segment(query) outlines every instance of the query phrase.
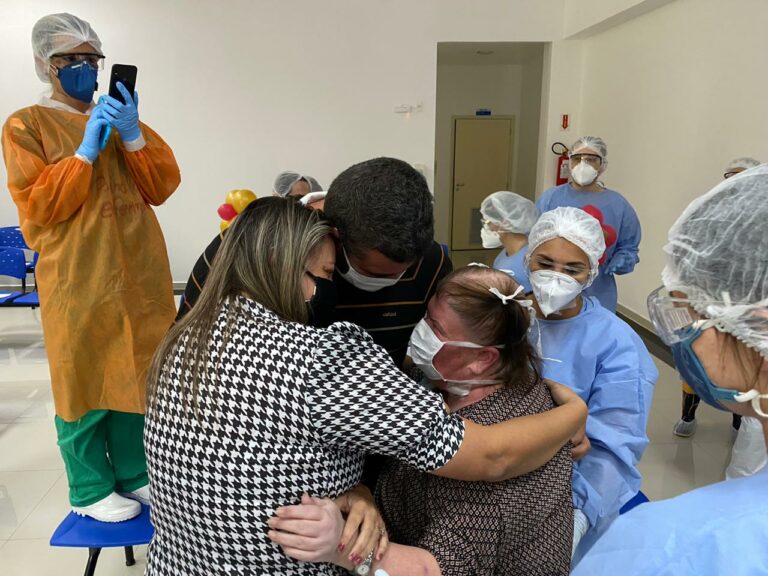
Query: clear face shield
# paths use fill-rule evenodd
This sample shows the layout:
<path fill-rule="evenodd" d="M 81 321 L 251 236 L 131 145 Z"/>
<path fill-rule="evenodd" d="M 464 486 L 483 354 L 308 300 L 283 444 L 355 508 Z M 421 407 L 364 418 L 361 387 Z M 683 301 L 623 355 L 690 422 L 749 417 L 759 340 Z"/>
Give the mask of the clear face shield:
<path fill-rule="evenodd" d="M 757 414 L 764 418 L 768 418 L 768 414 L 761 410 L 760 400 L 768 395 L 761 394 L 755 389 L 744 392 L 719 386 L 712 381 L 691 346 L 704 330 L 714 327 L 723 332 L 730 316 L 743 318 L 739 306 L 733 306 L 727 302 L 713 300 L 708 302 L 697 300 L 697 304 L 713 311 L 714 318 L 705 317 L 697 312 L 691 307 L 689 299 L 672 296 L 666 288 L 660 287 L 652 292 L 647 299 L 649 315 L 658 335 L 665 344 L 670 346 L 678 372 L 683 378 L 706 403 L 722 410 L 721 401 L 742 403 L 751 402 L 753 408 Z M 723 317 L 717 317 L 716 313 L 720 313 Z"/>

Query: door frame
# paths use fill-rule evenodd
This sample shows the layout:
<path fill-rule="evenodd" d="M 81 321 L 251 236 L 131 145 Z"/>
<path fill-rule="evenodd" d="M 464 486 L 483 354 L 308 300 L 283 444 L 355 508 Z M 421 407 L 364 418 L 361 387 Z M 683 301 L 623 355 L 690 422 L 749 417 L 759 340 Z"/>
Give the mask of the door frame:
<path fill-rule="evenodd" d="M 450 167 L 450 183 L 451 181 L 449 204 L 449 220 L 450 224 L 448 242 L 449 252 L 453 252 L 454 198 L 455 190 L 455 146 L 456 120 L 469 119 L 482 120 L 503 119 L 512 120 L 512 133 L 510 136 L 510 156 L 508 160 L 508 174 L 512 174 L 514 167 L 514 162 L 516 147 L 517 118 L 515 114 L 510 115 L 501 115 L 481 116 L 473 115 L 452 115 L 451 120 L 451 144 Z M 511 182 L 507 181 L 507 188 L 511 190 Z"/>

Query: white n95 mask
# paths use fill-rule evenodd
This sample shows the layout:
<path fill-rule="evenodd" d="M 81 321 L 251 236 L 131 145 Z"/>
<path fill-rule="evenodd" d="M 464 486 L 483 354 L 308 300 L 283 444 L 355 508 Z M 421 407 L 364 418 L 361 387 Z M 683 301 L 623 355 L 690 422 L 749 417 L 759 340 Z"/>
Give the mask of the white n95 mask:
<path fill-rule="evenodd" d="M 342 248 L 348 268 L 348 272 L 343 273 L 339 271 L 340 276 L 359 289 L 369 292 L 374 292 L 393 285 L 397 283 L 404 275 L 405 271 L 395 278 L 384 278 L 370 277 L 362 274 L 353 268 L 349 260 L 345 250 Z"/>
<path fill-rule="evenodd" d="M 485 226 L 483 226 L 480 231 L 481 235 L 482 243 L 483 248 L 489 249 L 493 248 L 497 248 L 502 246 L 502 242 L 499 234 L 489 229 Z"/>
<path fill-rule="evenodd" d="M 584 286 L 574 278 L 566 274 L 550 270 L 529 271 L 529 279 L 537 302 L 542 313 L 546 317 L 565 308 L 574 301 L 583 290 Z"/>
<path fill-rule="evenodd" d="M 580 162 L 577 166 L 570 171 L 573 179 L 576 183 L 582 186 L 586 186 L 592 184 L 596 179 L 598 175 L 598 171 L 593 167 L 585 162 Z"/>
<path fill-rule="evenodd" d="M 443 346 L 447 345 L 465 348 L 484 348 L 485 346 L 469 342 L 457 341 L 441 341 L 423 318 L 415 327 L 410 339 L 408 350 L 408 355 L 413 359 L 414 365 L 420 369 L 428 379 L 446 381 L 446 392 L 456 396 L 467 396 L 473 387 L 498 383 L 498 380 L 451 380 L 444 377 L 435 367 L 433 363 L 435 357 Z M 495 348 L 504 348 L 500 344 Z"/>

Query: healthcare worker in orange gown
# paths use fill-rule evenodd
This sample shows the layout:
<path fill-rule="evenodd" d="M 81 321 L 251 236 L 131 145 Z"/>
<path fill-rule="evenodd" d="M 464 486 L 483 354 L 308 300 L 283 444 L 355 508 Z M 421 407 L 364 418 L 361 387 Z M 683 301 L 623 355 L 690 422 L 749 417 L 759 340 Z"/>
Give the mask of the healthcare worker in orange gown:
<path fill-rule="evenodd" d="M 94 106 L 92 101 L 98 71 L 104 58 L 99 38 L 88 23 L 67 13 L 45 16 L 34 25 L 32 39 L 37 75 L 52 86 L 51 96 L 12 114 L 2 128 L 2 143 L 10 193 L 18 209 L 22 231 L 30 247 L 40 253 L 37 274 L 44 338 L 49 361 L 56 413 L 55 424 L 69 483 L 70 501 L 75 512 L 111 523 L 126 520 L 140 514 L 140 502 L 148 503 L 149 489 L 142 438 L 145 406 L 145 374 L 156 347 L 175 316 L 171 277 L 163 235 L 151 206 L 161 205 L 179 186 L 180 173 L 171 149 L 153 130 L 139 122 L 135 96 L 122 89 L 126 105 L 113 98 Z M 100 150 L 100 134 L 109 125 L 113 130 L 105 147 Z"/>

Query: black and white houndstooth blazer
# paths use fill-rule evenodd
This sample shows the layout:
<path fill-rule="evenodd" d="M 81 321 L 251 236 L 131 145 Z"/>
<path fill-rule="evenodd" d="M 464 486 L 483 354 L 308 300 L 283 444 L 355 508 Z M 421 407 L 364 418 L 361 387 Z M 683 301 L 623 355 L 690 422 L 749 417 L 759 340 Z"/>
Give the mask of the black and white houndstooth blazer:
<path fill-rule="evenodd" d="M 156 400 L 147 411 L 145 441 L 152 496 L 152 518 L 156 532 L 149 549 L 146 575 L 157 576 L 233 574 L 305 575 L 344 574 L 344 570 L 325 564 L 308 564 L 289 560 L 267 537 L 267 520 L 278 506 L 298 503 L 303 492 L 322 497 L 336 497 L 359 483 L 365 453 L 388 454 L 425 471 L 441 467 L 451 459 L 461 444 L 464 428 L 460 418 L 447 414 L 440 396 L 421 387 L 400 372 L 383 349 L 360 328 L 350 323 L 337 323 L 324 331 L 284 320 L 254 301 L 239 296 L 226 300 L 209 343 L 208 376 L 201 380 L 197 413 L 183 400 L 179 390 L 190 385 L 188 374 L 182 373 L 180 357 L 188 341 L 183 335 L 176 350 L 166 358 Z M 225 307 L 238 307 L 236 325 L 227 343 L 222 343 Z"/>

